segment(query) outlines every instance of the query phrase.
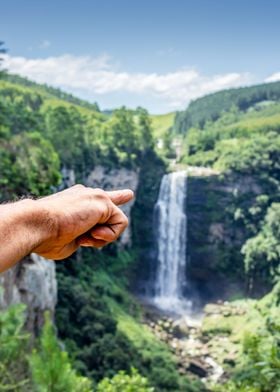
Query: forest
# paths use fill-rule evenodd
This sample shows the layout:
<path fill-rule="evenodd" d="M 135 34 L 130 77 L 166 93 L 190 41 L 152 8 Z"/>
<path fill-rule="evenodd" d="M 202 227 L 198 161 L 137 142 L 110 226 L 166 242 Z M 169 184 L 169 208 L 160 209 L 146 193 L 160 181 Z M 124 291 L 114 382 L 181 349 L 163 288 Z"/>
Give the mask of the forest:
<path fill-rule="evenodd" d="M 62 169 L 74 170 L 77 182 L 83 183 L 95 167 L 102 166 L 108 171 L 126 169 L 137 173 L 139 177 L 136 200 L 131 213 L 131 244 L 112 244 L 101 251 L 84 249 L 67 260 L 56 264 L 58 295 L 54 323 L 47 312 L 43 329 L 33 338 L 25 326 L 26 308 L 24 304 L 14 305 L 0 312 L 0 391 L 105 392 L 197 392 L 201 391 L 242 392 L 279 392 L 280 368 L 280 136 L 280 82 L 219 92 L 193 101 L 185 111 L 158 118 L 149 115 L 148 111 L 140 107 L 134 110 L 123 107 L 108 113 L 100 111 L 97 103 L 92 104 L 56 89 L 2 71 L 0 77 L 0 202 L 12 201 L 22 196 L 41 197 L 61 188 Z M 243 236 L 233 251 L 233 265 L 217 258 L 214 272 L 218 275 L 226 270 L 227 277 L 246 282 L 246 291 L 234 298 L 228 298 L 219 312 L 213 316 L 207 303 L 200 333 L 202 341 L 207 343 L 225 369 L 225 377 L 218 382 L 204 380 L 181 368 L 174 351 L 149 328 L 145 309 L 135 294 L 139 271 L 148 269 L 148 254 L 153 244 L 151 219 L 162 176 L 171 170 L 171 163 L 176 155 L 173 146 L 180 141 L 181 149 L 176 164 L 184 169 L 190 166 L 210 168 L 218 172 L 223 181 L 249 179 L 258 191 L 237 195 L 231 203 L 227 212 L 230 223 L 239 229 Z M 228 356 L 229 351 L 235 353 L 233 358 Z"/>

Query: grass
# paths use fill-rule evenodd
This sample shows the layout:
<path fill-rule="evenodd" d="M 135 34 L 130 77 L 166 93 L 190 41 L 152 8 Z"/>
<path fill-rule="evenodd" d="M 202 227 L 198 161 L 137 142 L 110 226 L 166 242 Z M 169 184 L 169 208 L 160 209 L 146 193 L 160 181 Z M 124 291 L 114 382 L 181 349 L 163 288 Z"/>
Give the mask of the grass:
<path fill-rule="evenodd" d="M 121 281 L 119 284 L 116 278 L 112 279 L 104 270 L 97 270 L 95 274 L 94 280 L 108 292 L 106 296 L 106 301 L 114 317 L 118 324 L 118 329 L 126 335 L 131 342 L 139 349 L 148 347 L 150 351 L 164 351 L 165 354 L 170 355 L 170 359 L 172 360 L 170 352 L 166 345 L 160 341 L 158 339 L 149 329 L 148 327 L 141 322 L 141 308 L 133 296 L 126 290 Z"/>
<path fill-rule="evenodd" d="M 162 138 L 165 132 L 173 125 L 175 114 L 175 112 L 170 112 L 170 113 L 159 115 L 150 115 L 151 120 L 152 122 L 152 126 L 154 130 L 154 134 L 156 138 Z"/>

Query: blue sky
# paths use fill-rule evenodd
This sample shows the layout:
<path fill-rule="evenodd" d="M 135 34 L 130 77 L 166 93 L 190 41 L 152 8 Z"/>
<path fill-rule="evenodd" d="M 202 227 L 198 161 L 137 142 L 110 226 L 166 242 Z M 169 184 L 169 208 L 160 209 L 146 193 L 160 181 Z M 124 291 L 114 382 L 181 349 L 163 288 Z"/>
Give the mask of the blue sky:
<path fill-rule="evenodd" d="M 146 107 L 153 113 L 161 113 L 184 108 L 191 99 L 220 89 L 280 79 L 280 2 L 272 0 L 262 1 L 254 0 L 195 0 L 151 1 L 117 0 L 67 0 L 14 0 L 0 1 L 1 9 L 0 38 L 10 50 L 5 64 L 12 72 L 16 72 L 38 81 L 58 86 L 79 96 L 99 103 L 102 109 L 125 105 L 132 107 L 140 105 Z"/>

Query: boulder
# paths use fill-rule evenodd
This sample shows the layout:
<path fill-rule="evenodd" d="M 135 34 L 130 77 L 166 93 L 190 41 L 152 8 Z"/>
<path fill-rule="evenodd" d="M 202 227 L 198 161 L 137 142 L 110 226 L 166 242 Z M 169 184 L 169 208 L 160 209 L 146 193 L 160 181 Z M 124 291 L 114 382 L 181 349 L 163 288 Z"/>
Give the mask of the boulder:
<path fill-rule="evenodd" d="M 200 377 L 202 378 L 207 377 L 208 373 L 207 365 L 198 360 L 196 360 L 192 359 L 189 364 L 188 369 L 191 373 L 195 374 Z"/>

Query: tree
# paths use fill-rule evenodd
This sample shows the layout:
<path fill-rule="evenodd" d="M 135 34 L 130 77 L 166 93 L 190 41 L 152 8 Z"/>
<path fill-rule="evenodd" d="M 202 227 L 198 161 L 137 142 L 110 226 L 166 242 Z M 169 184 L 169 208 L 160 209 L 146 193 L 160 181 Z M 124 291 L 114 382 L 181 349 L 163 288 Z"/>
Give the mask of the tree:
<path fill-rule="evenodd" d="M 116 157 L 117 162 L 129 165 L 136 160 L 137 154 L 139 150 L 140 142 L 139 133 L 137 133 L 137 128 L 134 120 L 132 111 L 130 111 L 123 107 L 123 108 L 116 110 L 114 114 L 106 124 L 104 129 L 102 142 L 105 143 L 112 158 Z"/>
<path fill-rule="evenodd" d="M 84 143 L 83 120 L 77 109 L 73 107 L 67 108 L 61 105 L 56 107 L 49 107 L 46 112 L 46 135 L 53 144 L 60 157 L 61 163 L 67 167 L 74 168 L 76 163 L 82 159 L 82 147 Z"/>
<path fill-rule="evenodd" d="M 152 133 L 151 120 L 148 115 L 149 114 L 145 111 L 143 109 L 140 113 L 139 118 L 139 126 L 141 141 L 141 145 L 142 149 L 144 152 L 149 149 L 152 149 L 154 146 L 154 142 Z"/>
<path fill-rule="evenodd" d="M 242 252 L 245 256 L 245 265 L 247 272 L 253 275 L 261 274 L 272 278 L 279 277 L 280 273 L 280 203 L 273 203 L 268 210 L 264 220 L 264 223 L 260 231 L 256 236 L 249 239 L 242 248 Z"/>
<path fill-rule="evenodd" d="M 78 375 L 71 365 L 67 352 L 61 350 L 54 332 L 53 326 L 47 313 L 45 323 L 39 345 L 39 350 L 34 349 L 29 361 L 32 375 L 32 379 L 35 391 L 42 392 L 91 392 L 92 388 L 91 381 L 84 377 Z"/>
<path fill-rule="evenodd" d="M 25 306 L 21 304 L 13 306 L 6 310 L 0 312 L 0 391 L 28 391 L 29 382 L 28 377 L 28 364 L 26 356 L 26 351 L 28 346 L 29 334 L 23 331 L 23 327 L 25 320 Z"/>
<path fill-rule="evenodd" d="M 0 184 L 1 186 L 0 197 L 4 198 L 29 193 L 37 196 L 50 193 L 51 186 L 56 186 L 60 180 L 59 165 L 59 159 L 50 142 L 42 137 L 40 133 L 36 132 L 31 132 L 14 136 L 4 141 L 0 147 Z"/>

